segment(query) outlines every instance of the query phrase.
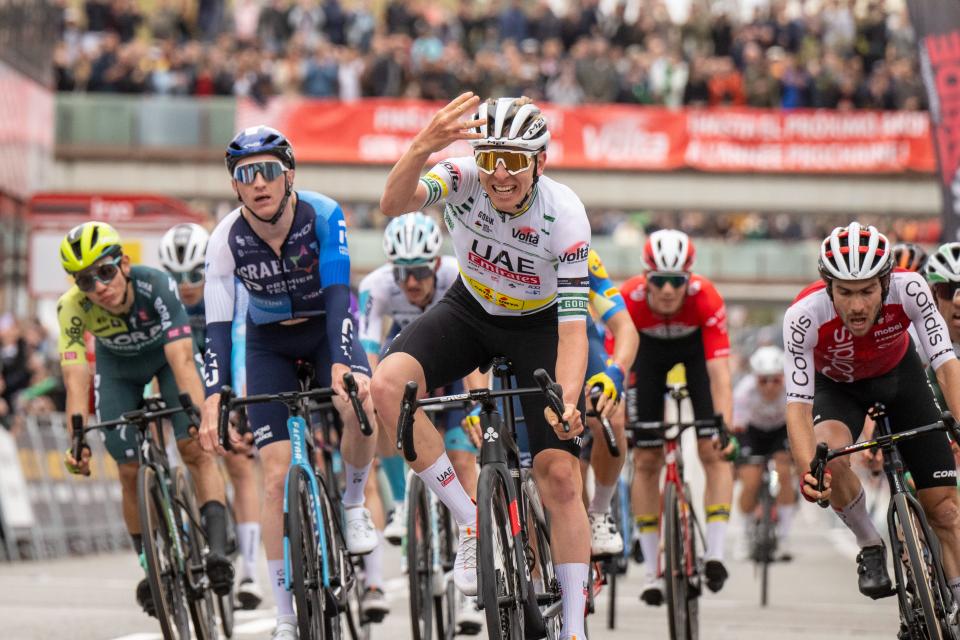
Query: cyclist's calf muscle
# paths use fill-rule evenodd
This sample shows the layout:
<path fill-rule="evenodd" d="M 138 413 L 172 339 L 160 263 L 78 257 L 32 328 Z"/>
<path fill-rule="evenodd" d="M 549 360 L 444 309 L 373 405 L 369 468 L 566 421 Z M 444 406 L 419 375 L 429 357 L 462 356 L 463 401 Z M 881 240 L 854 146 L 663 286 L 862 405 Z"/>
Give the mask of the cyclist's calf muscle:
<path fill-rule="evenodd" d="M 954 486 L 943 486 L 918 490 L 918 496 L 929 523 L 934 531 L 941 545 L 945 574 L 948 579 L 960 576 L 960 499 Z"/>

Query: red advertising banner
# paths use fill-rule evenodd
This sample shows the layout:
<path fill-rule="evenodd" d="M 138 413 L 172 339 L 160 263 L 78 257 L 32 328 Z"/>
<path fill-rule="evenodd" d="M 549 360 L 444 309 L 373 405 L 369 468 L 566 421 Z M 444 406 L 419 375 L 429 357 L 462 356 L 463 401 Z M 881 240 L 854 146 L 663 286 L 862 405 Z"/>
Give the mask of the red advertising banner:
<path fill-rule="evenodd" d="M 928 114 L 921 112 L 900 112 L 800 110 L 790 111 L 727 108 L 675 110 L 627 105 L 594 105 L 565 108 L 543 105 L 552 135 L 547 161 L 556 168 L 659 171 L 689 169 L 716 172 L 867 173 L 934 172 L 936 164 Z M 278 98 L 262 108 L 249 101 L 240 102 L 237 114 L 237 129 L 265 123 L 282 130 L 293 141 L 299 161 L 322 163 L 393 164 L 442 105 L 430 102 L 371 99 L 352 103 Z M 471 153 L 465 142 L 445 150 L 438 158 Z"/>

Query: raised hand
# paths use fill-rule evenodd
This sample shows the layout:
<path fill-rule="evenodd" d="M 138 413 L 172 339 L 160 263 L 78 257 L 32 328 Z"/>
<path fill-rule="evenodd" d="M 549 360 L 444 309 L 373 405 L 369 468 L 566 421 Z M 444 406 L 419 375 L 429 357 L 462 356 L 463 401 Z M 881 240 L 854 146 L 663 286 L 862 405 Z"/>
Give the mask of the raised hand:
<path fill-rule="evenodd" d="M 471 92 L 465 92 L 454 99 L 436 113 L 430 123 L 418 133 L 413 143 L 422 151 L 431 153 L 438 152 L 458 140 L 482 139 L 482 135 L 472 130 L 485 123 L 480 118 L 469 118 L 478 107 L 480 98 Z"/>

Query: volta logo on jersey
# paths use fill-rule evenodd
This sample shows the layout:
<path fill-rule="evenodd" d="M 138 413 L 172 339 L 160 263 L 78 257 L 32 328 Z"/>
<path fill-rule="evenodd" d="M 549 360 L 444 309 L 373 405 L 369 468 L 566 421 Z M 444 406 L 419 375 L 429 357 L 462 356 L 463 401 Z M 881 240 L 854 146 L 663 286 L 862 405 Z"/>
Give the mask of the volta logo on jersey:
<path fill-rule="evenodd" d="M 518 240 L 521 242 L 534 246 L 538 245 L 540 238 L 535 229 L 531 227 L 523 227 L 519 228 L 512 229 L 512 234 L 513 238 Z"/>

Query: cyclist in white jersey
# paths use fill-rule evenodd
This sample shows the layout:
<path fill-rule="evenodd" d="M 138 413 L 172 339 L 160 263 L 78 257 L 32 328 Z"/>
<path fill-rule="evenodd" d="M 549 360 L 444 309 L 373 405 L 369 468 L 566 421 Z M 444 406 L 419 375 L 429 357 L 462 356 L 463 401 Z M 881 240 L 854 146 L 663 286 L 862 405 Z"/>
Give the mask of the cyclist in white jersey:
<path fill-rule="evenodd" d="M 858 557 L 859 590 L 872 599 L 888 595 L 891 589 L 882 537 L 868 514 L 863 489 L 846 456 L 829 462 L 822 492 L 809 470 L 817 441 L 826 442 L 831 449 L 848 445 L 859 438 L 867 409 L 875 402 L 884 402 L 894 431 L 906 430 L 940 420 L 940 413 L 906 329 L 913 325 L 943 391 L 949 408 L 955 414 L 960 408 L 960 366 L 951 346 L 948 331 L 928 286 L 920 274 L 893 269 L 889 242 L 876 228 L 854 224 L 836 228 L 821 244 L 819 267 L 822 281 L 804 289 L 785 314 L 783 328 L 786 356 L 787 424 L 792 452 L 803 475 L 800 487 L 805 500 L 828 499 L 839 517 L 855 536 L 861 551 Z M 945 574 L 956 599 L 960 594 L 960 508 L 956 488 L 956 469 L 946 435 L 938 431 L 901 444 L 899 449 L 917 487 L 917 496 L 942 547 Z"/>
<path fill-rule="evenodd" d="M 749 359 L 751 372 L 742 378 L 735 387 L 733 393 L 732 430 L 737 434 L 741 447 L 741 457 L 770 456 L 774 459 L 780 487 L 776 502 L 778 558 L 785 561 L 792 557 L 788 549 L 788 537 L 796 510 L 796 492 L 792 477 L 788 435 L 786 427 L 786 395 L 783 376 L 784 354 L 780 347 L 764 346 L 756 350 Z M 761 482 L 762 468 L 757 464 L 741 464 L 738 469 L 741 482 L 740 507 L 744 517 L 744 542 L 751 540 L 756 522 L 757 497 Z"/>
<path fill-rule="evenodd" d="M 563 638 L 584 639 L 584 610 L 590 548 L 590 534 L 577 461 L 587 350 L 588 255 L 591 231 L 583 204 L 572 190 L 542 175 L 547 158 L 548 128 L 540 110 L 527 98 L 503 98 L 482 103 L 469 91 L 447 104 L 417 136 L 389 174 L 380 209 L 391 216 L 446 200 L 444 216 L 460 266 L 460 277 L 440 303 L 402 330 L 376 371 L 370 391 L 387 428 L 395 430 L 406 380 L 415 380 L 423 390 L 435 388 L 463 376 L 498 355 L 510 358 L 519 386 L 534 386 L 533 370 L 543 367 L 562 385 L 568 434 L 540 397 L 526 396 L 521 400 L 533 457 L 533 472 L 543 501 L 553 520 L 565 526 L 552 528 L 552 547 L 562 594 Z M 414 436 L 419 458 L 410 465 L 451 511 L 460 526 L 461 536 L 453 578 L 461 592 L 476 594 L 476 507 L 454 473 L 438 432 L 421 410 L 415 414 Z M 422 180 L 419 173 L 431 155 L 457 140 L 471 140 L 475 156 L 448 159 L 435 165 Z M 478 117 L 468 116 L 479 105 Z"/>

